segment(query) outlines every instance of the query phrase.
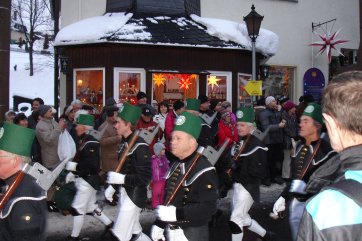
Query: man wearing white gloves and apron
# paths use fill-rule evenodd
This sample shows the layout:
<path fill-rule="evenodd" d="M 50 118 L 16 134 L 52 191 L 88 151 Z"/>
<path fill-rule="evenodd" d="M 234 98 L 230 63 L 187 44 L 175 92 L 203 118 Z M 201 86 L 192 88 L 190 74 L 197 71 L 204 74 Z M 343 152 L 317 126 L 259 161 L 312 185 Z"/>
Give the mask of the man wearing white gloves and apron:
<path fill-rule="evenodd" d="M 296 240 L 298 230 L 304 209 L 306 200 L 316 193 L 307 193 L 304 189 L 310 177 L 319 167 L 336 154 L 331 147 L 330 143 L 320 137 L 323 122 L 322 117 L 321 107 L 314 103 L 310 103 L 305 109 L 300 119 L 300 128 L 299 133 L 301 140 L 297 142 L 292 152 L 291 161 L 291 176 L 292 182 L 288 185 L 286 187 L 279 198 L 275 203 L 273 209 L 273 213 L 276 215 L 285 210 L 285 205 L 286 201 L 290 201 L 289 206 L 289 221 L 292 238 L 292 240 Z"/>
<path fill-rule="evenodd" d="M 260 192 L 259 188 L 261 180 L 266 176 L 267 149 L 261 141 L 251 134 L 254 130 L 254 112 L 252 108 L 241 108 L 236 112 L 237 124 L 237 129 L 240 142 L 232 148 L 232 160 L 230 173 L 233 183 L 232 211 L 229 224 L 232 235 L 232 241 L 241 241 L 243 238 L 243 229 L 244 227 L 257 234 L 264 240 L 274 240 L 275 234 L 268 232 L 255 220 L 250 217 L 249 212 L 254 200 L 259 201 L 259 196 Z"/>
<path fill-rule="evenodd" d="M 183 112 L 177 117 L 172 135 L 172 139 L 170 144 L 172 154 L 176 157 L 167 175 L 166 192 L 167 190 L 166 202 L 171 201 L 169 206 L 159 205 L 156 210 L 157 222 L 152 226 L 151 235 L 153 241 L 165 240 L 164 231 L 167 225 L 166 234 L 167 241 L 209 241 L 208 223 L 213 215 L 216 211 L 216 203 L 218 196 L 217 188 L 218 184 L 215 169 L 206 158 L 197 152 L 197 142 L 201 129 L 201 118 L 187 112 Z M 189 169 L 190 171 L 188 176 L 179 189 L 175 189 Z M 190 169 L 191 163 L 196 160 L 196 165 Z M 170 198 L 174 193 L 174 199 Z"/>
<path fill-rule="evenodd" d="M 151 241 L 143 232 L 139 220 L 141 209 L 145 207 L 147 196 L 147 187 L 150 183 L 152 170 L 151 163 L 151 153 L 148 145 L 141 137 L 137 137 L 136 141 L 128 153 L 126 160 L 119 174 L 112 171 L 107 174 L 107 183 L 121 185 L 120 190 L 120 198 L 118 204 L 118 215 L 111 232 L 116 238 L 116 240 L 123 241 L 135 240 L 142 241 Z M 141 108 L 125 103 L 119 112 L 114 125 L 118 135 L 123 137 L 120 147 L 119 153 L 122 154 L 124 149 L 128 146 L 128 142 L 134 135 L 133 129 L 141 115 Z M 105 194 L 106 198 L 111 202 L 115 191 L 114 187 L 111 185 L 106 189 Z"/>
<path fill-rule="evenodd" d="M 100 186 L 100 178 L 99 174 L 100 168 L 100 159 L 99 152 L 100 144 L 92 135 L 86 134 L 93 129 L 94 121 L 94 116 L 87 114 L 79 114 L 78 112 L 76 119 L 77 126 L 75 127 L 77 135 L 80 139 L 80 142 L 77 147 L 77 153 L 73 161 L 71 161 L 66 164 L 66 168 L 69 172 L 66 178 L 66 182 L 74 180 L 77 191 L 73 201 L 71 205 L 70 212 L 73 216 L 73 227 L 71 235 L 67 240 L 80 240 L 79 235 L 84 222 L 84 215 L 88 213 L 106 225 L 106 229 L 110 229 L 112 222 L 101 210 L 96 203 L 96 193 Z"/>

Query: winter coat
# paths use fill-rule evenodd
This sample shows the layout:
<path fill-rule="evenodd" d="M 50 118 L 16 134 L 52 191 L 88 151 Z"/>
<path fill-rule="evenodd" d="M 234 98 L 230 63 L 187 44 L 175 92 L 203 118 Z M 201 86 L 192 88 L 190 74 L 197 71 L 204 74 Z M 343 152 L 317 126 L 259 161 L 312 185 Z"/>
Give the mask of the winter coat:
<path fill-rule="evenodd" d="M 283 110 L 282 111 L 282 120 L 283 118 L 286 122 L 285 126 L 283 129 L 283 135 L 284 139 L 283 140 L 284 149 L 290 150 L 291 148 L 292 150 L 292 141 L 291 139 L 297 140 L 298 136 L 298 123 L 296 117 L 296 115 L 289 115 L 287 111 Z"/>
<path fill-rule="evenodd" d="M 23 180 L 12 195 L 10 199 L 6 204 L 4 208 L 0 213 L 0 241 L 45 241 L 46 239 L 47 207 L 46 209 L 46 196 L 45 191 L 41 189 L 39 185 L 36 183 L 34 178 L 26 174 Z M 8 185 L 12 184 L 17 175 L 11 177 L 4 181 Z"/>
<path fill-rule="evenodd" d="M 118 163 L 118 151 L 117 153 L 119 143 L 121 138 L 117 136 L 117 132 L 113 126 L 113 122 L 112 121 L 107 119 L 106 121 L 102 123 L 98 130 L 101 134 L 100 142 L 101 152 L 100 157 L 102 169 L 103 172 L 114 171 Z"/>
<path fill-rule="evenodd" d="M 75 174 L 83 178 L 87 182 L 96 190 L 100 190 L 100 178 L 99 174 L 100 170 L 100 143 L 92 135 L 84 134 L 80 136 L 80 140 L 77 146 L 77 152 L 75 156 L 74 161 L 78 163 L 76 167 Z"/>
<path fill-rule="evenodd" d="M 260 127 L 261 131 L 265 131 L 270 125 L 270 129 L 269 132 L 266 136 L 264 142 L 266 145 L 271 144 L 279 144 L 283 143 L 283 132 L 282 128 L 279 127 L 279 123 L 282 121 L 281 112 L 267 108 L 266 109 L 261 111 L 258 118 L 259 123 L 258 127 L 259 129 Z"/>
<path fill-rule="evenodd" d="M 166 149 L 167 150 L 169 151 L 170 149 L 169 144 L 171 139 L 171 135 L 174 128 L 174 124 L 177 116 L 175 112 L 174 111 L 170 111 L 172 112 L 169 112 L 165 120 L 165 127 L 164 134 L 166 141 L 165 143 Z"/>
<path fill-rule="evenodd" d="M 353 179 L 361 183 L 362 177 L 362 145 L 357 145 L 346 149 L 339 153 L 327 162 L 323 167 L 318 169 L 312 176 L 306 188 L 306 192 L 320 192 L 308 201 L 301 222 L 298 233 L 297 241 L 352 241 L 361 240 L 362 235 L 361 222 L 361 213 L 362 207 L 352 199 L 339 191 L 328 188 L 328 185 L 347 179 Z"/>
<path fill-rule="evenodd" d="M 125 182 L 122 186 L 125 188 L 128 195 L 135 205 L 136 205 L 140 208 L 144 208 L 146 204 L 147 194 L 147 187 L 150 182 L 152 173 L 151 160 L 151 155 L 148 144 L 140 137 L 138 137 L 134 145 L 131 149 L 127 156 L 125 163 L 120 172 L 125 175 Z M 122 149 L 126 146 L 128 142 L 133 135 L 131 135 L 123 140 L 120 145 Z M 119 150 L 121 155 L 123 151 Z"/>
<path fill-rule="evenodd" d="M 210 220 L 212 215 L 216 212 L 216 203 L 219 196 L 218 193 L 218 183 L 215 169 L 205 157 L 201 156 L 196 163 L 194 168 L 191 172 L 184 185 L 179 189 L 170 205 L 176 206 L 176 213 L 177 221 L 174 223 L 182 228 L 185 227 L 196 227 L 207 224 Z M 168 172 L 166 185 L 167 195 L 165 200 L 167 200 L 183 175 L 182 167 L 183 165 L 186 172 L 196 154 L 196 150 L 194 153 L 182 160 L 175 161 Z M 159 221 L 158 226 L 164 226 L 165 222 Z"/>
<path fill-rule="evenodd" d="M 58 123 L 54 119 L 49 120 L 49 119 L 42 118 L 36 126 L 36 136 L 39 142 L 41 149 L 41 157 L 43 165 L 48 169 L 52 169 L 56 167 L 59 162 L 59 159 L 57 151 L 58 145 L 58 140 L 62 130 L 59 127 Z"/>
<path fill-rule="evenodd" d="M 153 155 L 152 158 L 152 180 L 155 181 L 165 180 L 167 172 L 169 168 L 169 163 L 165 155 L 163 155 L 160 157 Z"/>
<path fill-rule="evenodd" d="M 220 120 L 218 126 L 218 146 L 222 146 L 222 145 L 228 137 L 229 138 L 228 147 L 231 147 L 233 143 L 238 141 L 238 133 L 235 124 L 230 123 L 228 124 L 224 122 L 226 121 Z"/>
<path fill-rule="evenodd" d="M 137 123 L 136 128 L 137 129 L 139 130 L 144 129 L 148 129 L 149 127 L 153 127 L 157 126 L 157 123 L 151 120 L 150 122 L 145 122 L 141 117 Z M 153 153 L 154 155 L 153 147 L 156 142 L 157 142 L 158 136 L 161 135 L 162 131 L 163 130 L 159 129 L 159 135 L 155 134 L 157 135 L 153 138 L 153 139 L 149 145 L 149 147 L 152 155 Z"/>

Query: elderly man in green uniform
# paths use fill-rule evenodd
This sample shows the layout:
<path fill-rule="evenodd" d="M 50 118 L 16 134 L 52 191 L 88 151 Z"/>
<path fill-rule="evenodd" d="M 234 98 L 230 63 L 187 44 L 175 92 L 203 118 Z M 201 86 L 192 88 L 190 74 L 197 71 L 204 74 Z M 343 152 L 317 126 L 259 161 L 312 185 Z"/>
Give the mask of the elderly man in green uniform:
<path fill-rule="evenodd" d="M 329 142 L 321 138 L 320 136 L 323 123 L 321 107 L 317 104 L 311 102 L 305 109 L 300 119 L 300 127 L 299 134 L 301 138 L 293 149 L 291 157 L 291 165 L 290 170 L 292 182 L 284 190 L 279 198 L 275 203 L 273 209 L 274 214 L 276 215 L 280 212 L 285 210 L 285 204 L 286 200 L 289 201 L 289 222 L 292 236 L 292 240 L 296 240 L 298 229 L 305 205 L 306 200 L 316 193 L 306 192 L 304 189 L 309 180 L 310 176 L 321 166 L 337 153 L 333 150 Z"/>
<path fill-rule="evenodd" d="M 131 240 L 146 241 L 151 240 L 142 232 L 142 228 L 139 221 L 141 209 L 145 207 L 147 196 L 147 188 L 151 179 L 151 155 L 149 147 L 142 137 L 138 136 L 135 143 L 127 154 L 126 160 L 120 172 L 108 172 L 107 177 L 107 183 L 121 185 L 120 190 L 120 198 L 118 204 L 118 215 L 114 225 L 111 230 L 116 239 L 122 241 Z M 122 156 L 123 151 L 128 145 L 129 140 L 133 138 L 135 126 L 141 115 L 141 108 L 125 103 L 119 112 L 114 126 L 119 136 L 122 136 L 123 140 L 120 144 L 120 148 L 119 152 Z M 112 202 L 115 189 L 111 184 L 105 191 L 105 195 L 108 201 Z"/>
<path fill-rule="evenodd" d="M 76 133 L 79 138 L 79 142 L 77 146 L 77 153 L 74 160 L 67 163 L 66 168 L 69 172 L 66 178 L 66 182 L 73 180 L 75 181 L 75 186 L 77 190 L 73 201 L 71 205 L 70 211 L 73 216 L 73 227 L 71 235 L 68 238 L 68 240 L 80 240 L 79 236 L 84 223 L 85 214 L 89 214 L 100 221 L 106 226 L 106 230 L 112 226 L 112 222 L 102 211 L 98 206 L 96 202 L 96 194 L 100 187 L 100 178 L 99 174 L 100 168 L 100 157 L 99 153 L 100 149 L 100 143 L 93 136 L 89 134 L 89 130 L 93 130 L 94 122 L 94 116 L 87 114 L 78 114 L 82 112 L 78 112 L 76 118 L 76 128 L 75 126 Z"/>
<path fill-rule="evenodd" d="M 46 207 L 46 194 L 44 190 L 40 188 L 33 177 L 26 174 L 24 178 L 11 196 L 9 200 L 0 212 L 0 241 L 45 241 L 46 237 L 45 233 L 46 229 L 47 208 Z M 30 158 L 31 147 L 35 134 L 34 130 L 12 124 L 6 123 L 0 130 L 0 179 L 4 180 L 8 189 L 12 184 L 21 171 L 24 162 Z"/>
<path fill-rule="evenodd" d="M 259 201 L 259 188 L 261 180 L 266 176 L 267 154 L 268 148 L 257 138 L 252 134 L 255 129 L 254 124 L 254 110 L 251 108 L 241 108 L 236 112 L 237 122 L 237 129 L 239 138 L 239 142 L 233 147 L 231 152 L 232 156 L 231 171 L 231 175 L 233 182 L 233 186 L 232 211 L 229 223 L 230 229 L 232 233 L 232 241 L 241 241 L 243 238 L 244 227 L 257 234 L 264 240 L 274 240 L 275 236 L 273 233 L 267 231 L 255 220 L 249 215 L 249 211 L 254 201 Z"/>
<path fill-rule="evenodd" d="M 204 156 L 199 156 L 194 167 L 190 172 L 185 181 L 175 194 L 173 199 L 168 206 L 159 205 L 156 210 L 156 215 L 158 219 L 151 229 L 151 236 L 154 241 L 164 238 L 164 227 L 169 226 L 168 240 L 208 241 L 208 223 L 216 210 L 216 202 L 218 197 L 217 186 L 217 177 L 214 168 Z M 175 188 L 188 170 L 197 153 L 198 144 L 197 140 L 200 134 L 201 128 L 201 120 L 199 117 L 187 112 L 183 112 L 176 119 L 174 131 L 172 132 L 171 149 L 172 154 L 177 157 L 166 176 L 167 180 L 166 187 L 167 192 L 166 201 L 168 201 L 171 195 L 175 192 Z"/>

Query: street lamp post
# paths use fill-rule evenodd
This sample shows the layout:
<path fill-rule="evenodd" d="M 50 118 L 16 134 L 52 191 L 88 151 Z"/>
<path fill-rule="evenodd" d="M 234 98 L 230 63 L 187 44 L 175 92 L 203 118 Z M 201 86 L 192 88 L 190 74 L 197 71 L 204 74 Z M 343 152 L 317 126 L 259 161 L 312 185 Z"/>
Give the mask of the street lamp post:
<path fill-rule="evenodd" d="M 254 3 L 251 8 L 251 11 L 247 16 L 243 17 L 244 22 L 245 21 L 249 37 L 250 37 L 252 44 L 252 80 L 256 80 L 256 55 L 255 46 L 256 38 L 258 37 L 260 28 L 262 22 L 264 17 L 260 15 L 255 11 L 255 8 Z"/>

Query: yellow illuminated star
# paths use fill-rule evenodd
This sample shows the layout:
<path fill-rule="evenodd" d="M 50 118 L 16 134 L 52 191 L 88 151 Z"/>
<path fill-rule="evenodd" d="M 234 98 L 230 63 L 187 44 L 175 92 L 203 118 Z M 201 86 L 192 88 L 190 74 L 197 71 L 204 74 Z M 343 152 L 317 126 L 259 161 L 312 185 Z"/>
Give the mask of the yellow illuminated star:
<path fill-rule="evenodd" d="M 220 82 L 220 79 L 217 79 L 216 76 L 209 76 L 208 79 L 208 85 L 211 85 L 212 91 L 215 85 L 218 86 L 219 86 L 218 83 L 219 80 Z"/>
<path fill-rule="evenodd" d="M 153 74 L 154 85 L 155 84 L 157 86 L 164 85 L 165 78 L 163 74 L 162 73 L 160 74 Z"/>

